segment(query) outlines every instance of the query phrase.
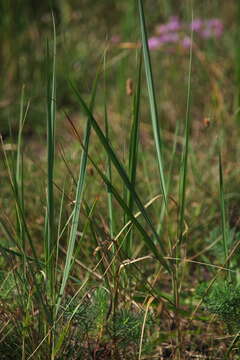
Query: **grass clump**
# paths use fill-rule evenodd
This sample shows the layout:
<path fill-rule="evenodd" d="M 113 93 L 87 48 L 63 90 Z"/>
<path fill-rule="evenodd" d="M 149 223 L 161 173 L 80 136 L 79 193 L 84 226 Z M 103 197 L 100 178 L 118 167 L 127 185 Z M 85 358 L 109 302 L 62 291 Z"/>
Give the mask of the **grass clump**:
<path fill-rule="evenodd" d="M 139 14 L 139 34 L 131 33 L 132 42 L 108 39 L 94 48 L 94 57 L 88 57 L 81 47 L 67 56 L 68 70 L 61 68 L 63 39 L 58 20 L 51 14 L 53 39 L 47 43 L 45 64 L 46 90 L 40 106 L 46 120 L 38 139 L 29 137 L 28 129 L 33 127 L 34 99 L 29 97 L 27 87 L 23 87 L 20 98 L 18 132 L 14 121 L 13 137 L 4 135 L 1 139 L 1 172 L 5 181 L 1 185 L 0 208 L 1 265 L 0 278 L 0 313 L 2 324 L 0 332 L 0 357 L 19 360 L 80 360 L 170 358 L 177 360 L 196 358 L 221 359 L 227 354 L 228 359 L 234 359 L 233 347 L 238 341 L 240 296 L 239 277 L 238 180 L 236 122 L 233 123 L 231 87 L 223 86 L 232 72 L 230 65 L 226 65 L 224 38 L 221 49 L 212 37 L 204 50 L 190 25 L 194 22 L 194 11 L 185 6 L 175 7 L 184 14 L 155 29 L 160 32 L 167 27 L 167 35 L 172 34 L 171 26 L 181 26 L 181 40 L 186 34 L 188 47 L 182 48 L 181 43 L 160 45 L 151 52 L 148 33 L 152 31 L 147 15 L 152 3 L 138 0 L 135 7 L 131 4 L 131 14 Z M 225 323 L 232 337 L 221 343 L 222 329 L 212 317 L 212 313 Z M 204 283 L 198 291 L 201 303 L 197 303 L 193 293 L 198 283 Z M 135 24 L 129 15 L 125 28 L 126 35 Z M 198 31 L 203 36 L 209 22 L 204 20 Z M 236 204 L 232 218 L 228 219 L 230 203 Z M 117 11 L 128 8 L 127 1 L 123 0 Z M 164 1 L 169 16 L 172 7 Z M 70 9 L 63 0 L 61 9 Z M 81 15 L 72 12 L 72 21 Z M 66 102 L 62 101 L 63 94 L 67 94 Z"/>

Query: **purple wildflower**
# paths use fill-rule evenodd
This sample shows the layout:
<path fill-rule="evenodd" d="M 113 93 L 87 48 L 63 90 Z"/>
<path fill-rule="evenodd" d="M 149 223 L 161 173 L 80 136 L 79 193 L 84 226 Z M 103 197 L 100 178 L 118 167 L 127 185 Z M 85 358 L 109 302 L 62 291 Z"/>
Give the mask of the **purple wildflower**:
<path fill-rule="evenodd" d="M 198 19 L 193 20 L 190 27 L 192 30 L 197 32 L 200 31 L 203 25 L 203 21 L 201 19 L 197 18 Z"/>
<path fill-rule="evenodd" d="M 176 16 L 172 16 L 174 17 L 170 17 L 170 20 L 168 24 L 167 23 L 168 27 L 168 31 L 176 31 L 180 30 L 181 26 L 181 24 L 178 17 Z"/>
<path fill-rule="evenodd" d="M 168 23 L 159 25 L 156 29 L 156 32 L 159 34 L 165 34 L 169 32 L 178 31 L 181 29 L 181 24 L 178 17 L 176 16 L 172 16 L 174 17 L 170 17 L 170 19 Z"/>
<path fill-rule="evenodd" d="M 204 28 L 200 33 L 200 34 L 202 37 L 208 39 L 206 38 L 211 38 L 213 35 L 212 30 L 209 28 Z"/>
<path fill-rule="evenodd" d="M 200 19 L 196 19 L 192 22 L 191 27 L 193 31 L 196 31 L 200 33 L 200 35 L 201 35 L 206 38 L 211 37 L 218 37 L 222 35 L 223 29 L 223 25 L 220 19 L 215 19 L 206 20 L 204 21 Z"/>
<path fill-rule="evenodd" d="M 171 43 L 175 43 L 179 41 L 179 34 L 177 33 L 167 33 L 160 36 L 158 36 L 152 37 L 148 39 L 148 43 L 149 49 L 156 49 L 160 47 L 164 44 Z"/>
<path fill-rule="evenodd" d="M 150 50 L 151 49 L 161 48 L 160 47 L 165 44 L 176 43 L 178 42 L 184 48 L 191 48 L 191 38 L 183 33 L 186 28 L 186 24 L 183 26 L 178 17 L 175 16 L 170 18 L 169 22 L 164 24 L 159 25 L 156 29 L 157 36 L 151 37 L 148 41 Z M 197 18 L 188 25 L 192 31 L 196 32 L 203 38 L 209 38 L 213 37 L 217 38 L 221 36 L 223 32 L 223 25 L 220 19 L 215 18 L 207 20 L 203 20 L 199 18 Z"/>
<path fill-rule="evenodd" d="M 206 23 L 207 25 L 214 28 L 218 27 L 222 28 L 223 25 L 220 19 L 214 18 L 213 19 L 207 20 Z"/>
<path fill-rule="evenodd" d="M 148 39 L 148 45 L 150 50 L 155 49 L 160 47 L 162 43 L 161 42 L 159 38 L 160 37 L 155 37 L 157 36 L 153 37 L 152 37 Z"/>
<path fill-rule="evenodd" d="M 211 19 L 207 21 L 206 22 L 206 28 L 210 30 L 213 37 L 220 37 L 222 35 L 223 31 L 223 23 L 218 19 Z"/>
<path fill-rule="evenodd" d="M 179 38 L 179 34 L 177 33 L 167 33 L 169 34 L 164 34 L 158 38 L 160 43 L 163 44 L 169 43 L 173 43 L 178 42 Z"/>
<path fill-rule="evenodd" d="M 204 21 L 200 19 L 196 19 L 192 21 L 191 25 L 191 29 L 194 31 L 198 32 L 203 38 L 218 37 L 219 37 L 222 35 L 223 31 L 223 25 L 220 19 L 219 19 L 213 18 L 215 19 L 206 20 Z"/>
<path fill-rule="evenodd" d="M 181 43 L 184 48 L 186 48 L 186 49 L 191 47 L 191 38 L 189 36 L 185 36 L 182 40 L 182 43 Z"/>

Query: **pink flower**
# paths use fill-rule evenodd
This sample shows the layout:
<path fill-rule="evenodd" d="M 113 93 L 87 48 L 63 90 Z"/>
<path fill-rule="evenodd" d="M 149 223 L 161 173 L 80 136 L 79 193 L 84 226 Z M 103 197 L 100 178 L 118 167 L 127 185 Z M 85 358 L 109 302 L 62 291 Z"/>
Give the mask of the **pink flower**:
<path fill-rule="evenodd" d="M 190 48 L 191 46 L 191 38 L 189 36 L 185 36 L 182 40 L 182 43 L 181 43 L 184 48 Z"/>
<path fill-rule="evenodd" d="M 206 22 L 206 30 L 209 30 L 211 32 L 211 36 L 216 37 L 220 37 L 222 35 L 223 31 L 223 23 L 218 19 L 211 19 L 207 21 Z"/>
<path fill-rule="evenodd" d="M 156 29 L 156 32 L 161 35 L 162 34 L 168 33 L 174 31 L 179 31 L 181 28 L 181 24 L 178 17 L 176 16 L 172 16 L 174 17 L 170 17 L 170 19 L 168 23 L 159 25 Z"/>
<path fill-rule="evenodd" d="M 155 49 L 160 48 L 163 44 L 179 43 L 182 47 L 187 48 L 191 48 L 191 38 L 186 35 L 186 26 L 189 26 L 191 30 L 199 34 L 203 38 L 217 38 L 221 36 L 223 32 L 223 25 L 220 19 L 215 18 L 207 20 L 203 20 L 199 18 L 194 19 L 189 25 L 181 23 L 178 17 L 175 16 L 170 18 L 169 22 L 164 24 L 159 25 L 156 29 L 158 35 L 154 36 L 149 39 L 149 49 Z"/>
<path fill-rule="evenodd" d="M 196 32 L 200 31 L 203 25 L 203 21 L 200 19 L 194 19 L 191 24 L 191 29 L 194 31 L 198 31 Z"/>
<path fill-rule="evenodd" d="M 177 33 L 167 33 L 169 34 L 165 34 L 161 36 L 159 36 L 159 40 L 161 44 L 168 43 L 173 43 L 178 42 L 179 38 L 179 34 Z"/>
<path fill-rule="evenodd" d="M 149 49 L 156 49 L 160 47 L 164 44 L 171 43 L 175 43 L 179 41 L 179 34 L 177 33 L 167 33 L 160 36 L 158 36 L 152 37 L 148 39 L 148 43 Z"/>
<path fill-rule="evenodd" d="M 159 39 L 159 37 L 152 37 L 148 39 L 148 43 L 149 49 L 151 49 L 152 50 L 160 47 L 162 43 L 161 42 Z"/>

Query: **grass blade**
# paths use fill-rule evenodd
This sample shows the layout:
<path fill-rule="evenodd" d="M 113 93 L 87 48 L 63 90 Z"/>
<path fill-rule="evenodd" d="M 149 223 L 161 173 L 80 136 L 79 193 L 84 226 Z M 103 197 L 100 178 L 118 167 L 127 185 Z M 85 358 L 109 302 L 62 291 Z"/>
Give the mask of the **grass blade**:
<path fill-rule="evenodd" d="M 191 45 L 190 50 L 189 69 L 188 76 L 187 99 L 187 103 L 185 123 L 184 146 L 182 157 L 182 161 L 180 173 L 179 202 L 180 202 L 179 217 L 179 242 L 181 243 L 183 239 L 184 227 L 185 206 L 186 200 L 186 184 L 188 168 L 189 143 L 190 118 L 191 96 L 191 85 L 192 63 L 192 54 L 193 34 L 193 30 L 191 33 Z M 193 15 L 192 20 L 193 22 Z"/>
<path fill-rule="evenodd" d="M 129 160 L 128 159 L 129 174 L 130 182 L 135 189 L 136 180 L 136 176 L 138 156 L 139 137 L 140 115 L 139 117 L 140 107 L 141 83 L 142 59 L 142 53 L 141 51 L 140 56 L 138 70 L 138 75 L 136 91 L 134 92 L 133 105 L 133 117 L 130 137 Z M 125 244 L 125 252 L 131 256 L 132 250 L 132 231 L 130 231 L 126 239 Z M 128 204 L 129 208 L 133 213 L 134 209 L 134 199 L 131 192 L 128 192 Z"/>
<path fill-rule="evenodd" d="M 224 181 L 223 176 L 222 159 L 220 147 L 219 148 L 218 158 L 219 162 L 219 185 L 220 203 L 221 213 L 222 233 L 222 237 L 224 254 L 224 258 L 225 262 L 228 257 L 228 233 L 229 235 L 226 214 L 225 206 L 224 193 Z M 229 264 L 227 263 L 227 268 Z M 229 274 L 230 276 L 230 271 Z"/>
<path fill-rule="evenodd" d="M 105 127 L 106 139 L 109 140 L 109 123 L 108 119 L 107 102 L 106 83 L 106 53 L 105 51 L 104 58 L 104 119 Z M 114 236 L 115 225 L 114 222 L 114 217 L 113 206 L 112 195 L 109 191 L 108 194 L 108 202 L 109 222 L 110 234 L 113 239 Z M 112 171 L 111 160 L 108 154 L 107 156 L 107 170 L 109 181 L 112 182 Z"/>
<path fill-rule="evenodd" d="M 154 87 L 152 68 L 150 54 L 148 44 L 148 39 L 145 19 L 143 5 L 142 0 L 138 0 L 138 4 L 140 21 L 140 25 L 142 42 L 144 62 L 148 91 L 152 124 L 154 137 L 158 163 L 161 186 L 165 204 L 167 204 L 167 193 L 165 181 L 164 169 L 162 155 L 162 146 L 160 134 L 160 128 L 158 120 L 158 114 L 157 110 L 156 97 Z"/>
<path fill-rule="evenodd" d="M 45 247 L 46 275 L 47 273 L 49 295 L 53 305 L 55 302 L 55 261 L 56 251 L 55 226 L 54 195 L 54 174 L 55 152 L 55 132 L 56 110 L 56 32 L 54 15 L 52 16 L 53 24 L 53 53 L 50 57 L 50 50 L 47 42 L 47 166 L 48 170 L 47 181 L 47 211 L 46 222 L 47 226 L 46 230 Z"/>

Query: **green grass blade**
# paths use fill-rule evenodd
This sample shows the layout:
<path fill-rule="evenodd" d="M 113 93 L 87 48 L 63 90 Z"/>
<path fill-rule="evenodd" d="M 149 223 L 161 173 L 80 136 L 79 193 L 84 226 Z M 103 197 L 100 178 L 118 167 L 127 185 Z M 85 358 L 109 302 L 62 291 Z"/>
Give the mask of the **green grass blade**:
<path fill-rule="evenodd" d="M 167 194 L 165 180 L 163 161 L 162 154 L 162 146 L 160 132 L 160 128 L 158 120 L 158 114 L 157 110 L 156 97 L 154 87 L 152 68 L 149 49 L 148 44 L 148 39 L 145 19 L 143 5 L 142 0 L 138 0 L 139 15 L 140 19 L 140 24 L 142 43 L 144 62 L 148 91 L 150 107 L 151 117 L 154 137 L 157 156 L 161 186 L 164 200 L 167 205 Z"/>
<path fill-rule="evenodd" d="M 129 154 L 128 166 L 130 182 L 135 189 L 136 182 L 136 178 L 138 158 L 139 137 L 140 115 L 140 107 L 141 85 L 142 59 L 142 53 L 141 51 L 139 60 L 138 73 L 137 85 L 136 89 L 134 93 L 133 104 L 133 117 L 130 137 Z M 124 248 L 126 253 L 131 257 L 132 249 L 132 231 L 130 231 L 126 238 Z M 134 209 L 134 199 L 131 192 L 128 192 L 128 206 L 132 213 Z"/>
<path fill-rule="evenodd" d="M 16 163 L 16 167 L 14 173 L 15 181 L 14 181 L 16 188 L 16 193 L 19 199 L 19 204 L 21 207 L 23 214 L 24 212 L 24 197 L 23 168 L 23 163 L 22 140 L 22 136 L 24 124 L 26 119 L 29 108 L 30 103 L 28 101 L 25 112 L 24 110 L 25 94 L 25 87 L 23 86 L 22 88 L 20 106 L 19 127 L 18 131 L 17 152 Z M 21 243 L 22 250 L 24 251 L 26 246 L 25 243 L 26 238 L 23 225 L 21 221 L 21 215 L 18 210 L 18 207 L 16 207 L 17 217 L 17 226 Z"/>
<path fill-rule="evenodd" d="M 140 106 L 141 86 L 141 82 L 142 60 L 142 55 L 140 54 L 139 68 L 138 71 L 137 87 L 134 95 L 133 106 L 133 118 L 130 137 L 129 161 L 129 176 L 130 180 L 135 188 L 136 178 L 137 163 L 138 153 L 139 136 L 140 114 Z M 131 208 L 133 205 L 133 199 L 130 192 L 129 200 L 129 204 Z"/>
<path fill-rule="evenodd" d="M 226 262 L 228 255 L 228 231 L 228 227 L 227 223 L 225 206 L 224 193 L 224 182 L 223 175 L 222 160 L 221 151 L 219 147 L 218 159 L 219 161 L 219 186 L 220 202 L 221 214 L 222 232 L 222 236 L 224 255 L 224 262 Z M 229 274 L 230 276 L 230 271 Z"/>
<path fill-rule="evenodd" d="M 65 196 L 65 189 L 66 183 L 66 179 L 65 177 L 62 190 L 62 194 L 61 199 L 59 212 L 58 221 L 57 237 L 56 248 L 56 257 L 55 262 L 56 260 L 55 267 L 57 269 L 59 257 L 59 243 L 61 236 L 61 228 L 63 212 Z"/>
<path fill-rule="evenodd" d="M 105 51 L 104 58 L 104 116 L 105 130 L 106 138 L 109 142 L 109 124 L 107 106 L 107 101 L 106 80 L 106 53 Z M 113 204 L 112 195 L 109 191 L 108 194 L 108 202 L 109 222 L 110 235 L 113 238 L 115 230 L 115 223 L 114 219 Z M 110 182 L 112 182 L 112 171 L 111 160 L 108 154 L 107 155 L 107 171 L 108 177 Z"/>
<path fill-rule="evenodd" d="M 193 54 L 192 50 L 193 38 L 193 30 L 191 33 L 191 43 L 190 52 L 189 67 L 188 76 L 187 99 L 187 103 L 185 123 L 184 143 L 184 147 L 182 157 L 182 162 L 180 172 L 180 176 L 179 199 L 180 204 L 179 215 L 179 242 L 181 243 L 183 239 L 184 227 L 185 208 L 186 200 L 186 186 L 188 167 L 189 144 L 190 117 L 191 99 L 192 94 L 191 93 L 191 86 L 192 64 L 192 58 Z"/>
<path fill-rule="evenodd" d="M 55 204 L 54 195 L 54 174 L 55 152 L 55 133 L 56 111 L 56 32 L 54 16 L 53 17 L 53 53 L 50 57 L 50 50 L 47 42 L 47 168 L 48 172 L 47 179 L 47 214 L 46 218 L 47 222 L 47 228 L 45 242 L 45 250 L 46 272 L 48 283 L 49 296 L 53 305 L 55 302 L 55 266 L 56 248 L 55 219 L 54 202 Z"/>

